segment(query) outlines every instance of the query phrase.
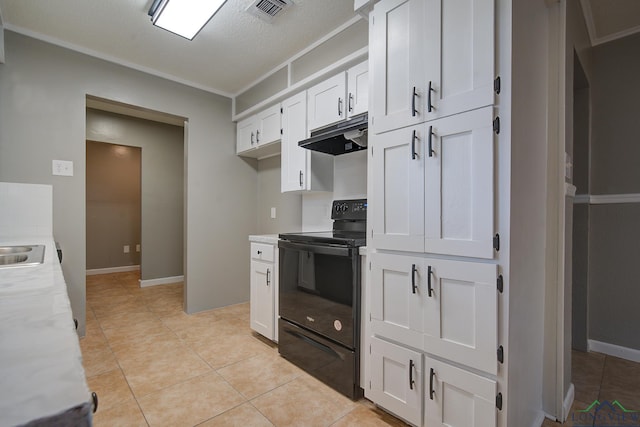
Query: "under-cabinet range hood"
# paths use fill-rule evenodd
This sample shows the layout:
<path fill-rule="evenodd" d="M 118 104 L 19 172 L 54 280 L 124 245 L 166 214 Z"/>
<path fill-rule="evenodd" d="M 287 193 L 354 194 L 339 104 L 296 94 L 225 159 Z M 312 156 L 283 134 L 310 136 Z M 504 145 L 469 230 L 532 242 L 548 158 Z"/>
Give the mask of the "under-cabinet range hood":
<path fill-rule="evenodd" d="M 310 138 L 299 142 L 300 147 L 333 155 L 339 155 L 366 149 L 367 143 L 368 113 L 361 115 L 340 123 L 312 132 Z"/>

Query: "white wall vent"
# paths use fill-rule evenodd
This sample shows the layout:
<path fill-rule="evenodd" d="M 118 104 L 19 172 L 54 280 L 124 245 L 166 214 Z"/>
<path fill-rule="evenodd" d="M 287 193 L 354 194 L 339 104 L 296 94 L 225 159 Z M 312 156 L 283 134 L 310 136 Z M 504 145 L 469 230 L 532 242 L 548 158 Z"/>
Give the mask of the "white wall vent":
<path fill-rule="evenodd" d="M 293 5 L 293 0 L 255 0 L 246 10 L 250 13 L 268 22 L 272 22 L 276 16 L 280 15 L 285 9 Z"/>

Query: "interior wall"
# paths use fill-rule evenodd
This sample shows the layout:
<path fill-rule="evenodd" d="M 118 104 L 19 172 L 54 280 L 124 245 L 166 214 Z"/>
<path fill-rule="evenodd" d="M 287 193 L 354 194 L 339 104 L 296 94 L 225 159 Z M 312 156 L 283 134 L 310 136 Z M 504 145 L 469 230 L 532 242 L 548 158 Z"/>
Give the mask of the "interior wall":
<path fill-rule="evenodd" d="M 141 242 L 141 280 L 148 280 L 179 276 L 183 276 L 184 170 L 184 131 L 183 127 L 87 108 L 86 137 L 90 140 L 141 148 L 141 188 Z M 117 250 L 122 253 L 122 245 Z M 92 171 L 88 167 L 87 174 Z"/>
<path fill-rule="evenodd" d="M 137 148 L 91 141 L 87 141 L 86 208 L 87 270 L 140 265 L 140 253 L 136 251 L 136 245 L 140 244 L 141 202 L 141 149 Z M 129 253 L 124 252 L 124 245 L 129 246 Z"/>
<path fill-rule="evenodd" d="M 593 47 L 592 112 L 592 126 L 590 187 L 592 195 L 640 194 L 640 170 L 637 166 L 637 160 L 640 156 L 640 145 L 637 138 L 640 133 L 640 61 L 640 33 Z M 637 261 L 640 257 L 640 227 L 637 222 L 640 215 L 640 202 L 589 205 L 589 338 L 600 342 L 612 344 L 640 351 L 640 336 L 632 325 L 640 324 L 640 314 L 635 303 L 640 297 L 640 289 L 637 285 Z"/>
<path fill-rule="evenodd" d="M 258 161 L 258 191 L 257 195 L 258 203 L 257 213 L 258 219 L 258 234 L 276 234 L 284 232 L 295 232 L 301 230 L 302 216 L 302 194 L 295 192 L 291 192 L 281 193 L 281 156 L 276 156 Z M 274 207 L 276 211 L 276 218 L 271 218 L 271 210 Z"/>
<path fill-rule="evenodd" d="M 332 201 L 338 199 L 354 199 L 367 197 L 367 149 L 350 153 L 334 156 L 334 187 L 332 192 L 317 192 L 305 193 L 302 197 L 302 231 L 324 231 L 332 229 L 333 223 L 331 216 Z"/>
<path fill-rule="evenodd" d="M 61 243 L 65 253 L 64 273 L 74 314 L 79 321 L 79 334 L 84 336 L 85 324 L 86 219 L 85 214 L 86 95 L 90 95 L 187 118 L 189 122 L 189 131 L 185 143 L 186 170 L 185 179 L 185 273 L 187 293 L 185 300 L 186 311 L 190 313 L 249 300 L 249 269 L 237 260 L 246 259 L 246 237 L 257 232 L 256 207 L 257 172 L 251 165 L 239 159 L 235 152 L 235 126 L 231 120 L 231 100 L 226 98 L 149 75 L 9 31 L 5 31 L 6 63 L 0 66 L 0 181 L 53 184 L 54 210 L 54 238 Z M 73 160 L 75 176 L 71 177 L 51 176 L 52 159 Z"/>
<path fill-rule="evenodd" d="M 543 370 L 545 286 L 546 261 L 547 201 L 548 146 L 547 135 L 548 115 L 549 25 L 549 11 L 544 1 L 534 2 L 512 2 L 512 38 L 510 72 L 503 81 L 510 82 L 511 92 L 499 94 L 500 103 L 501 129 L 503 115 L 508 108 L 502 108 L 503 97 L 510 97 L 511 127 L 504 130 L 510 136 L 511 188 L 507 193 L 498 190 L 500 194 L 509 194 L 509 213 L 510 223 L 506 231 L 509 238 L 508 246 L 503 249 L 502 237 L 500 253 L 504 250 L 509 251 L 509 270 L 506 279 L 509 303 L 507 363 L 509 392 L 507 425 L 540 426 L 542 413 L 543 379 L 540 374 Z M 499 147 L 506 142 L 500 138 L 497 143 Z"/>

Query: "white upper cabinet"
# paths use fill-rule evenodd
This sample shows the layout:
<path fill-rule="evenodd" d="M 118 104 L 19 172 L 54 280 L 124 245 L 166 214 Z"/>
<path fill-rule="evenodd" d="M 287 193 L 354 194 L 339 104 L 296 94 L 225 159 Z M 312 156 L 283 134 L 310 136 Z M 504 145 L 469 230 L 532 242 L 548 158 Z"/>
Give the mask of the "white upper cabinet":
<path fill-rule="evenodd" d="M 372 110 L 370 114 L 370 133 L 378 133 L 426 121 L 424 108 L 426 91 L 424 46 L 426 42 L 425 33 L 425 0 L 382 0 L 376 4 L 370 19 L 370 52 L 376 52 L 369 58 L 372 63 Z"/>
<path fill-rule="evenodd" d="M 347 118 L 356 116 L 368 112 L 369 96 L 368 61 L 367 63 L 366 61 L 351 68 L 347 72 L 347 88 L 348 92 L 347 97 Z"/>
<path fill-rule="evenodd" d="M 425 163 L 425 252 L 481 258 L 493 258 L 494 254 L 493 242 L 494 222 L 494 153 L 493 112 L 492 106 L 430 122 L 425 125 L 426 139 L 423 143 Z"/>
<path fill-rule="evenodd" d="M 495 427 L 497 422 L 496 397 L 497 386 L 495 381 L 458 368 L 426 356 L 425 361 L 425 414 L 424 425 L 430 427 L 460 426 L 469 427 Z"/>
<path fill-rule="evenodd" d="M 425 25 L 426 33 L 425 53 L 427 94 L 426 99 L 426 119 L 431 120 L 493 104 L 494 98 L 493 90 L 495 53 L 494 0 L 426 0 L 427 8 Z"/>
<path fill-rule="evenodd" d="M 252 116 L 237 123 L 237 154 L 240 154 L 249 150 L 250 150 L 254 147 L 256 135 L 255 134 L 257 129 L 256 124 L 256 116 Z"/>
<path fill-rule="evenodd" d="M 368 111 L 368 63 L 365 61 L 318 84 L 308 90 L 308 125 L 309 131 L 313 131 Z"/>
<path fill-rule="evenodd" d="M 257 114 L 256 144 L 267 144 L 281 140 L 281 108 L 279 104 L 277 104 Z"/>
<path fill-rule="evenodd" d="M 281 140 L 281 108 L 279 103 L 259 113 L 249 117 L 237 123 L 237 154 L 242 156 L 258 158 L 266 157 L 280 153 L 280 146 L 275 143 Z"/>
<path fill-rule="evenodd" d="M 335 76 L 316 85 L 308 90 L 308 125 L 310 131 L 324 127 L 340 121 L 346 119 L 346 73 L 343 72 Z"/>
<path fill-rule="evenodd" d="M 492 106 L 481 109 L 377 135 L 371 135 L 373 170 L 373 195 L 372 206 L 373 226 L 372 247 L 379 249 L 400 250 L 493 259 L 494 201 L 494 188 Z"/>
<path fill-rule="evenodd" d="M 281 192 L 301 190 L 305 189 L 305 178 L 307 167 L 307 158 L 310 151 L 299 146 L 297 143 L 307 137 L 307 130 L 306 125 L 307 115 L 306 92 L 302 92 L 286 100 L 282 104 L 282 123 L 283 129 L 281 153 Z"/>
<path fill-rule="evenodd" d="M 373 198 L 372 202 L 373 234 L 370 244 L 376 248 L 422 252 L 424 248 L 424 153 L 422 142 L 426 136 L 424 126 L 415 126 L 377 135 L 369 135 L 369 142 L 372 147 L 371 159 L 373 174 Z"/>
<path fill-rule="evenodd" d="M 374 80 L 372 86 L 373 94 L 371 130 L 374 134 L 474 109 L 492 104 L 495 54 L 494 0 L 383 0 L 375 5 L 371 18 L 371 51 L 376 52 L 371 57 Z"/>
<path fill-rule="evenodd" d="M 331 191 L 333 187 L 333 157 L 322 153 L 315 152 L 298 146 L 298 142 L 308 137 L 307 126 L 307 92 L 302 92 L 282 102 L 282 126 L 283 130 L 281 152 L 281 192 L 296 191 Z"/>

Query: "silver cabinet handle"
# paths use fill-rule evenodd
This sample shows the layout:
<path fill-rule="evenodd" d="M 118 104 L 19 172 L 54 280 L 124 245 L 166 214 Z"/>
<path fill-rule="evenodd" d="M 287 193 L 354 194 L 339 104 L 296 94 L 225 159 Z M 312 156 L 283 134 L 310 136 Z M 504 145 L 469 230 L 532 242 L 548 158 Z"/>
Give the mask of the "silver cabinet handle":
<path fill-rule="evenodd" d="M 303 174 L 302 170 L 300 170 L 299 175 L 299 181 L 300 187 L 303 187 Z"/>
<path fill-rule="evenodd" d="M 266 285 L 269 286 L 270 284 L 270 270 L 268 267 L 266 275 Z"/>
<path fill-rule="evenodd" d="M 254 143 L 254 134 L 255 133 L 251 132 L 251 145 L 255 144 Z"/>
<path fill-rule="evenodd" d="M 349 93 L 348 102 L 348 111 L 351 112 L 353 111 L 353 100 L 354 98 L 352 93 Z"/>
<path fill-rule="evenodd" d="M 259 137 L 260 133 L 259 130 L 256 130 L 256 142 L 258 145 L 259 141 Z"/>
<path fill-rule="evenodd" d="M 342 98 L 338 98 L 338 116 L 342 117 Z"/>

